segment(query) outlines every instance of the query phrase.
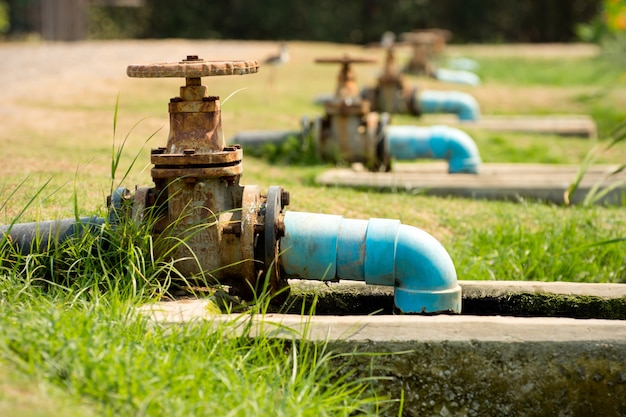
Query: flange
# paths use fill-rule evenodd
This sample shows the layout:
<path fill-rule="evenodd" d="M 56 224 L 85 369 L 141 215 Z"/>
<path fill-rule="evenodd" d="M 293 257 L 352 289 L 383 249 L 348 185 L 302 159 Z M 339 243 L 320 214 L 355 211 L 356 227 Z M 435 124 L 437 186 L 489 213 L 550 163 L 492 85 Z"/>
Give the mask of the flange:
<path fill-rule="evenodd" d="M 282 187 L 278 186 L 269 186 L 265 205 L 264 226 L 264 272 L 269 280 L 268 285 L 270 292 L 276 294 L 280 290 L 284 290 L 288 285 L 285 279 L 282 279 L 280 275 L 280 268 L 278 267 L 279 245 L 280 239 L 284 233 L 284 227 L 281 216 L 284 205 L 288 205 L 289 201 L 284 201 L 286 194 Z M 284 300 L 288 294 L 286 293 L 278 295 L 278 300 Z"/>

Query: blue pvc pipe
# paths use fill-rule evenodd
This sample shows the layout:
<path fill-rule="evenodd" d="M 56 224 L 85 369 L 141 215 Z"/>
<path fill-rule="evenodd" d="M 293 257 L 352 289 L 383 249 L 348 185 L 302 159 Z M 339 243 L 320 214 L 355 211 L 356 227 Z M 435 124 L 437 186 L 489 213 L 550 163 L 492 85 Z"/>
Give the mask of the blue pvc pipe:
<path fill-rule="evenodd" d="M 464 92 L 448 91 L 420 90 L 415 92 L 420 113 L 449 113 L 456 114 L 461 121 L 477 121 L 480 116 L 480 106 L 473 96 Z"/>
<path fill-rule="evenodd" d="M 402 224 L 397 220 L 381 219 L 360 220 L 346 219 L 341 216 L 287 211 L 284 218 L 285 236 L 281 238 L 279 263 L 284 277 L 325 281 L 348 280 L 364 281 L 368 284 L 394 286 L 394 305 L 402 313 L 426 313 L 449 312 L 461 313 L 461 289 L 457 282 L 455 267 L 445 248 L 432 236 L 420 229 Z"/>
<path fill-rule="evenodd" d="M 480 65 L 477 61 L 469 58 L 459 57 L 447 59 L 446 66 L 454 70 L 464 70 L 473 72 L 479 69 Z"/>
<path fill-rule="evenodd" d="M 416 126 L 388 126 L 385 130 L 385 137 L 387 149 L 390 157 L 400 160 L 412 160 L 420 158 L 446 159 L 449 163 L 449 173 L 469 173 L 474 174 L 478 173 L 481 162 L 480 154 L 476 145 L 472 138 L 464 132 L 458 129 L 445 126 L 422 127 Z"/>
<path fill-rule="evenodd" d="M 435 71 L 435 77 L 437 80 L 452 83 L 469 85 L 474 86 L 480 85 L 481 81 L 479 77 L 475 74 L 469 71 L 461 70 L 455 70 L 440 68 Z"/>

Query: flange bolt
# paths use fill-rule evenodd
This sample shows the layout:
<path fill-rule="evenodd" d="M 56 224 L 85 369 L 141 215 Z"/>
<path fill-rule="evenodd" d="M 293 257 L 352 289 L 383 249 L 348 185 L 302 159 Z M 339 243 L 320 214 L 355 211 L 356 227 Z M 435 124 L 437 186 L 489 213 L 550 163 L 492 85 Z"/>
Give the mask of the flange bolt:
<path fill-rule="evenodd" d="M 281 206 L 284 207 L 289 205 L 290 203 L 290 195 L 289 191 L 282 190 L 280 198 L 281 198 Z"/>

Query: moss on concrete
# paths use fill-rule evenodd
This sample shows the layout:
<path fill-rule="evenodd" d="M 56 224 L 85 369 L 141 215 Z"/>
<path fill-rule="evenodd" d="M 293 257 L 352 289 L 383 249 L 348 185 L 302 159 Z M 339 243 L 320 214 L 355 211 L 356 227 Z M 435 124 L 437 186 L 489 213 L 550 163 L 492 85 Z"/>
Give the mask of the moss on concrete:
<path fill-rule="evenodd" d="M 528 317 L 556 317 L 612 319 L 626 320 L 626 297 L 608 299 L 594 296 L 582 295 L 570 295 L 543 293 L 519 293 L 493 297 L 485 297 L 477 298 L 463 297 L 463 314 L 486 315 L 508 315 Z"/>
<path fill-rule="evenodd" d="M 590 318 L 626 320 L 626 297 L 610 298 L 591 295 L 570 295 L 541 292 L 504 292 L 493 295 L 480 294 L 476 292 L 463 292 L 463 314 L 480 315 L 506 315 L 528 317 L 551 317 Z M 304 304 L 306 312 L 315 303 L 315 315 L 348 315 L 393 314 L 393 288 L 358 285 L 337 287 L 320 285 L 310 286 L 293 287 L 288 301 L 278 310 L 288 313 L 300 313 Z"/>
<path fill-rule="evenodd" d="M 475 341 L 434 343 L 422 342 L 402 343 L 368 342 L 358 344 L 338 341 L 332 343 L 332 350 L 361 354 L 338 357 L 336 361 L 349 361 L 348 370 L 355 372 L 354 378 L 378 377 L 373 386 L 378 393 L 393 398 L 404 398 L 403 416 L 591 416 L 626 416 L 626 369 L 624 365 L 626 346 L 623 342 L 609 343 L 604 342 L 566 343 L 539 342 L 512 343 Z M 386 415 L 397 415 L 398 403 Z"/>

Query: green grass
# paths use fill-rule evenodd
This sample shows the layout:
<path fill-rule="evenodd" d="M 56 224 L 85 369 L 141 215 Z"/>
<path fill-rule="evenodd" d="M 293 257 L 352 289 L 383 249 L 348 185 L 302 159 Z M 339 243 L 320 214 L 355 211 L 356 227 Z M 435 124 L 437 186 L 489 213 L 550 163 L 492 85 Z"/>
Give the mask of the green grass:
<path fill-rule="evenodd" d="M 0 269 L 0 414 L 10 416 L 83 415 L 377 415 L 389 402 L 373 394 L 376 381 L 335 379 L 331 353 L 323 344 L 249 336 L 248 316 L 222 326 L 206 322 L 174 326 L 152 323 L 136 313 L 135 306 L 172 294 L 171 282 L 162 276 L 176 277 L 175 266 L 153 256 L 155 244 L 146 229 L 126 222 L 113 233 L 105 230 L 46 253 L 23 256 L 2 247 Z M 498 202 L 317 186 L 313 179 L 330 165 L 287 166 L 246 155 L 242 184 L 280 185 L 291 192 L 290 210 L 337 214 L 350 218 L 394 218 L 432 233 L 449 251 L 461 280 L 523 280 L 595 282 L 626 282 L 625 234 L 626 214 L 623 207 L 562 207 L 535 201 Z M 73 217 L 75 213 L 105 215 L 104 201 L 113 186 L 150 185 L 148 148 L 162 146 L 167 138 L 167 99 L 177 93 L 179 80 L 125 80 L 117 106 L 114 97 L 86 87 L 80 94 L 44 97 L 7 103 L 19 113 L 33 115 L 29 123 L 6 121 L 0 132 L 5 148 L 0 158 L 0 223 Z M 587 80 L 603 68 L 599 62 L 584 58 L 527 59 L 523 58 L 490 59 L 479 57 L 484 85 L 472 89 L 487 111 L 507 113 L 588 113 L 597 119 L 603 136 L 626 118 L 623 80 L 608 88 L 601 80 Z M 322 111 L 310 102 L 317 93 L 333 91 L 336 67 L 312 65 L 313 57 L 364 52 L 356 46 L 295 43 L 292 64 L 278 68 L 274 86 L 268 86 L 268 73 L 208 80 L 209 92 L 224 97 L 244 87 L 223 105 L 223 122 L 226 138 L 242 129 L 295 129 L 302 115 L 314 116 Z M 600 141 L 550 136 L 472 132 L 485 162 L 517 162 L 579 164 Z M 616 164 L 626 161 L 625 142 L 597 155 L 596 162 Z M 369 83 L 378 69 L 369 66 L 357 67 L 360 84 Z M 236 326 L 245 331 L 237 336 L 224 337 Z M 510 103 L 495 97 L 503 88 Z M 397 117 L 395 123 L 415 123 L 409 118 Z M 263 303 L 252 313 L 264 314 Z M 112 130 L 117 147 L 110 148 Z M 534 102 L 528 94 L 543 95 Z"/>
<path fill-rule="evenodd" d="M 482 217 L 485 226 L 479 229 L 469 228 L 460 221 L 458 233 L 472 233 L 471 241 L 450 240 L 446 246 L 456 262 L 458 275 L 469 279 L 558 281 L 581 282 L 626 282 L 626 266 L 624 254 L 624 242 L 588 247 L 590 243 L 625 238 L 626 222 L 624 217 L 601 208 L 576 209 L 565 212 L 557 207 L 532 204 L 522 204 L 528 211 L 522 216 L 508 204 L 494 204 L 488 215 L 473 219 L 477 221 Z"/>
<path fill-rule="evenodd" d="M 41 379 L 17 370 L 13 365 L 0 362 L 0 415 L 7 416 L 34 417 L 54 416 L 83 417 L 99 415 L 94 413 L 93 407 L 80 397 L 74 396 L 51 382 L 41 380 Z"/>
<path fill-rule="evenodd" d="M 480 67 L 477 73 L 486 82 L 501 82 L 499 83 L 533 86 L 569 87 L 574 86 L 596 86 L 600 87 L 618 78 L 620 72 L 619 68 L 608 65 L 594 57 L 563 59 L 556 58 L 551 59 L 545 58 L 526 58 L 520 66 L 520 58 L 505 57 L 503 58 L 482 58 L 478 60 Z"/>
<path fill-rule="evenodd" d="M 176 325 L 154 322 L 138 312 L 136 306 L 174 294 L 172 283 L 178 276 L 175 264 L 155 255 L 156 242 L 151 241 L 149 216 L 140 225 L 124 217 L 114 228 L 104 225 L 92 233 L 76 237 L 44 251 L 16 252 L 7 240 L 2 241 L 0 275 L 0 388 L 3 375 L 15 374 L 32 383 L 52 387 L 61 394 L 45 415 L 64 415 L 65 402 L 79 405 L 86 415 L 143 415 L 147 416 L 230 415 L 336 416 L 377 415 L 390 401 L 372 394 L 372 381 L 354 378 L 349 371 L 338 378 L 335 366 L 327 366 L 338 356 L 326 349 L 326 343 L 310 343 L 294 331 L 284 330 L 286 337 L 279 339 L 268 336 L 251 323 L 255 316 L 265 314 L 268 303 L 263 297 L 245 314 L 224 322 L 201 321 Z M 17 401 L 30 409 L 30 400 L 47 406 L 48 399 L 35 391 L 25 391 L 22 399 L 3 400 L 4 393 L 0 391 L 0 408 L 7 407 L 6 417 L 22 415 L 19 408 L 7 409 Z M 7 391 L 20 385 L 5 385 Z"/>
<path fill-rule="evenodd" d="M 114 295 L 87 302 L 79 296 L 57 291 L 42 293 L 36 287 L 16 291 L 16 286 L 3 276 L 0 287 L 4 297 L 0 309 L 0 370 L 28 379 L 34 385 L 41 381 L 56 387 L 54 392 L 69 393 L 69 399 L 55 395 L 57 403 L 67 401 L 80 405 L 83 415 L 126 415 L 163 416 L 215 415 L 226 416 L 270 415 L 285 416 L 323 416 L 376 415 L 377 405 L 384 406 L 384 399 L 369 397 L 368 381 L 348 380 L 350 374 L 337 379 L 332 368 L 326 366 L 334 356 L 324 345 L 289 339 L 276 339 L 263 336 L 249 337 L 248 318 L 223 324 L 204 322 L 188 323 L 175 326 L 150 322 L 135 311 L 132 304 Z M 37 393 L 21 392 L 21 399 L 10 398 L 8 403 L 35 401 L 39 406 L 47 404 L 34 397 Z M 46 415 L 65 415 L 66 405 L 53 409 L 53 405 L 41 411 Z M 4 416 L 23 416 L 19 406 L 5 411 Z M 16 389 L 24 383 L 10 384 Z"/>

